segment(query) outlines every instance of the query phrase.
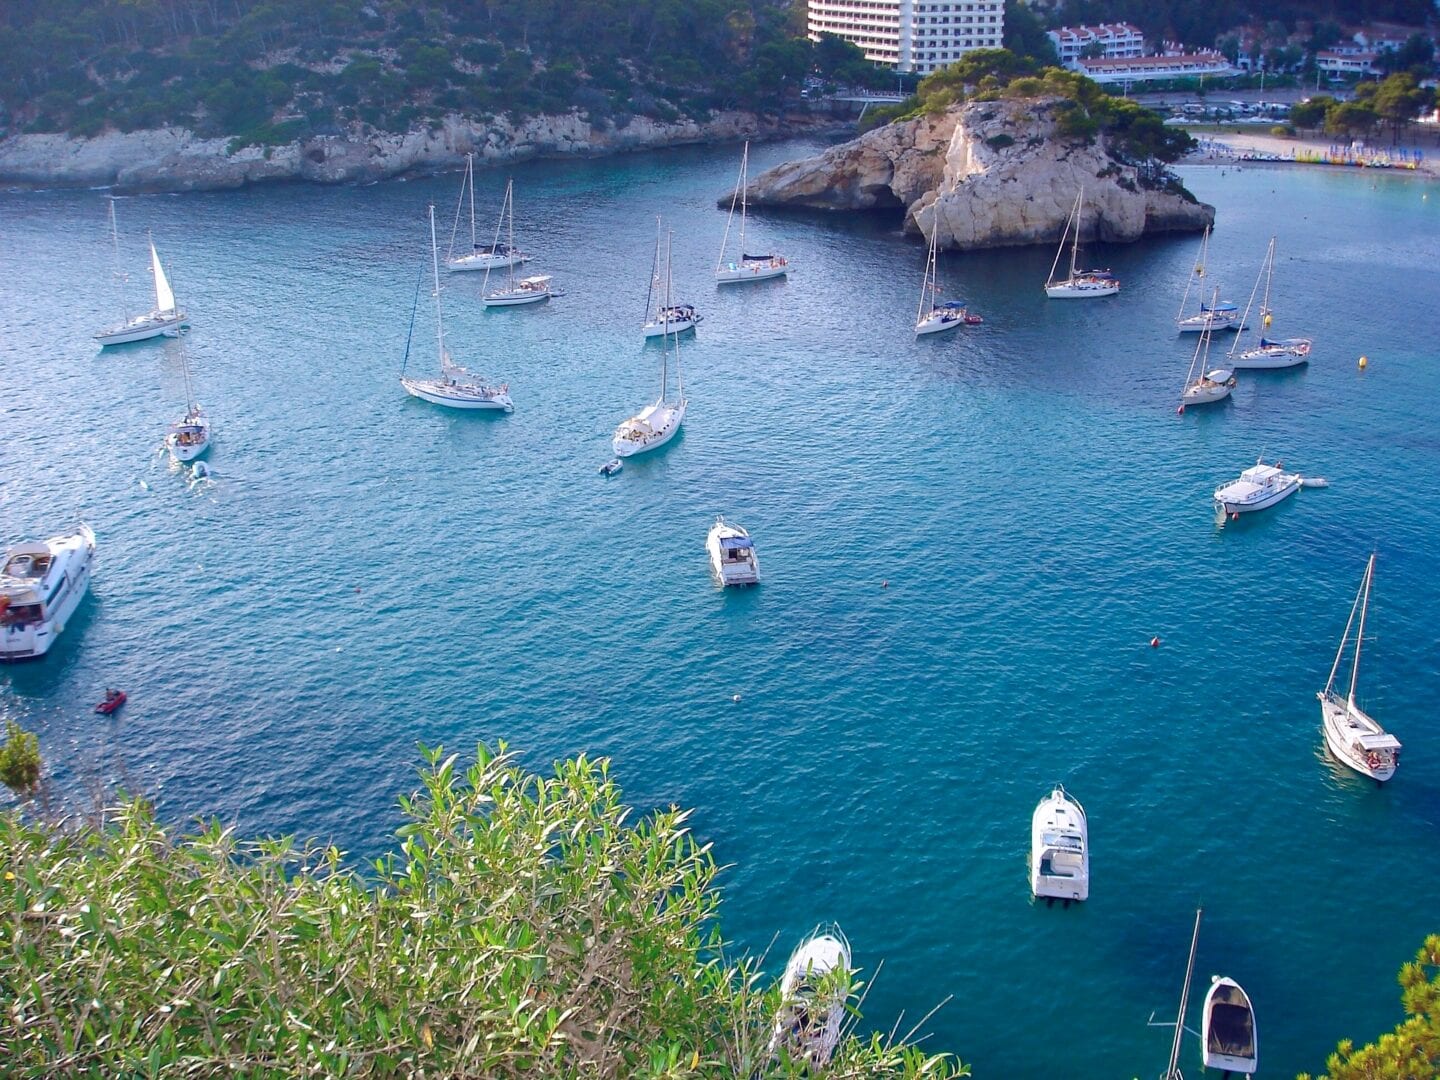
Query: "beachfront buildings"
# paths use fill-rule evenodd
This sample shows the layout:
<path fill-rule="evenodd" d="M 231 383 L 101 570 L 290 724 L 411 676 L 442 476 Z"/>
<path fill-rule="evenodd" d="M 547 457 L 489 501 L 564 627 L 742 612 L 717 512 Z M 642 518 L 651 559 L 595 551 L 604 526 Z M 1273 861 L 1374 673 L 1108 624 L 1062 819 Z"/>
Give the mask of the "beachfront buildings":
<path fill-rule="evenodd" d="M 1212 51 L 1198 51 L 1193 53 L 1121 58 L 1082 58 L 1076 62 L 1076 69 L 1098 83 L 1107 84 L 1129 84 L 1164 80 L 1235 75 L 1237 71 L 1222 54 Z"/>
<path fill-rule="evenodd" d="M 1332 76 L 1360 76 L 1380 73 L 1375 64 L 1377 53 L 1367 51 L 1349 52 L 1333 51 L 1321 51 L 1316 54 L 1316 67 L 1321 71 Z"/>
<path fill-rule="evenodd" d="M 1126 23 L 1090 25 L 1064 27 L 1047 32 L 1063 65 L 1075 71 L 1082 54 L 1091 57 L 1112 59 L 1142 57 L 1146 51 L 1141 29 Z"/>
<path fill-rule="evenodd" d="M 892 66 L 901 71 L 927 74 L 951 64 L 971 50 L 1002 47 L 1004 0 L 815 0 L 808 0 L 807 26 L 810 40 L 817 41 L 822 33 L 834 34 L 859 46 L 870 60 Z"/>

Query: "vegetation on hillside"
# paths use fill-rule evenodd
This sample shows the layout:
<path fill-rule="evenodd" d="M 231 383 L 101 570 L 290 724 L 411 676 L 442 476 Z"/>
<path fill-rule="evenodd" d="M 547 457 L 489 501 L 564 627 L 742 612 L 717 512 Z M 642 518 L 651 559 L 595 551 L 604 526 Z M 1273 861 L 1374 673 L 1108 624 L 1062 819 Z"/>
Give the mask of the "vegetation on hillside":
<path fill-rule="evenodd" d="M 1402 131 L 1424 111 L 1435 106 L 1436 96 L 1433 91 L 1418 86 L 1412 73 L 1402 72 L 1390 76 L 1380 83 L 1367 82 L 1358 85 L 1351 100 L 1342 102 L 1328 95 L 1317 96 L 1293 106 L 1289 118 L 1291 124 L 1298 129 L 1321 130 L 1338 137 L 1351 138 L 1368 136 L 1383 125 L 1388 127 L 1392 140 L 1399 140 Z"/>
<path fill-rule="evenodd" d="M 1402 1003 L 1407 1019 L 1375 1042 L 1356 1048 L 1351 1040 L 1342 1040 L 1327 1061 L 1326 1072 L 1318 1080 L 1431 1080 L 1440 1075 L 1440 935 L 1429 935 L 1413 960 L 1403 965 L 1398 977 L 1402 992 Z M 1308 1074 L 1302 1074 L 1298 1080 L 1312 1080 Z"/>
<path fill-rule="evenodd" d="M 874 74 L 871 64 L 857 70 L 854 47 L 816 46 L 798 34 L 788 0 L 483 0 L 307 0 L 294 4 L 261 0 L 9 0 L 0 7 L 0 128 L 96 134 L 108 127 L 134 131 L 178 123 L 208 135 L 246 136 L 246 142 L 282 142 L 312 133 L 335 133 L 354 120 L 385 130 L 403 130 L 454 112 L 479 118 L 582 111 L 592 120 L 624 125 L 633 116 L 673 119 L 730 107 L 772 109 L 799 92 L 804 77 L 818 65 L 840 66 L 848 78 Z"/>
<path fill-rule="evenodd" d="M 0 812 L 0 981 L 6 999 L 0 1022 L 6 1077 L 198 1075 L 202 1076 L 745 1077 L 806 1075 L 802 1066 L 767 1053 L 779 990 L 763 985 L 755 962 L 727 957 L 717 927 L 716 863 L 674 808 L 632 823 L 605 761 L 570 760 L 542 778 L 520 769 L 502 747 L 497 755 L 482 748 L 468 771 L 457 772 L 455 758 L 429 753 L 421 791 L 402 799 L 401 847 L 358 874 L 336 849 L 282 839 L 245 841 L 215 823 L 192 835 L 174 835 L 143 802 L 124 802 L 102 826 L 68 830 Z M 849 1034 L 827 1076 L 942 1078 L 969 1074 L 954 1058 Z"/>

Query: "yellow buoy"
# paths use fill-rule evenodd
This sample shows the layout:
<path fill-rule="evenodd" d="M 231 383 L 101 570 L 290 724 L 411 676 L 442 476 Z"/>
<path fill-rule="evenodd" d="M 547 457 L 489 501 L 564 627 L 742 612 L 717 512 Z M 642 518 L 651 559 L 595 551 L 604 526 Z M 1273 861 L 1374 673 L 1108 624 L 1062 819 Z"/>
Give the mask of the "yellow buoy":
<path fill-rule="evenodd" d="M 1272 324 L 1272 318 L 1271 314 L 1267 312 L 1263 318 L 1263 325 L 1268 329 Z"/>
<path fill-rule="evenodd" d="M 1358 363 L 1358 367 L 1363 370 L 1367 367 L 1368 363 L 1368 358 L 1362 355 L 1359 359 Z"/>

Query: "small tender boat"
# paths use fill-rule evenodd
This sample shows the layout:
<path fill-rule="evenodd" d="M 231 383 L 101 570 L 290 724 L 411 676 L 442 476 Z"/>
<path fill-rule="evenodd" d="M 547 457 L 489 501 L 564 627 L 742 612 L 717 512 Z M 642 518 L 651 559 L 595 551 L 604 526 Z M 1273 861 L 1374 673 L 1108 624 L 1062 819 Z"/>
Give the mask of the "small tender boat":
<path fill-rule="evenodd" d="M 1203 1067 L 1248 1075 L 1256 1072 L 1258 1056 L 1255 1018 L 1253 1005 L 1243 989 L 1233 979 L 1215 975 L 1204 1000 L 1201 1037 Z"/>
<path fill-rule="evenodd" d="M 95 553 L 95 535 L 89 527 L 82 524 L 74 535 L 51 537 L 41 542 L 20 543 L 7 548 L 0 569 L 0 660 L 17 660 L 43 656 L 59 636 L 87 592 Z"/>
<path fill-rule="evenodd" d="M 615 458 L 599 467 L 599 474 L 608 477 L 614 475 L 623 469 L 623 463 L 621 459 Z"/>
<path fill-rule="evenodd" d="M 1030 874 L 1032 893 L 1037 898 L 1044 898 L 1081 901 L 1088 898 L 1089 876 L 1088 827 L 1084 810 L 1077 800 L 1057 784 L 1053 791 L 1039 802 L 1032 816 L 1032 838 L 1030 858 Z"/>
<path fill-rule="evenodd" d="M 710 557 L 712 570 L 722 586 L 754 584 L 759 583 L 758 559 L 753 543 L 747 531 L 740 526 L 726 523 L 722 517 L 718 517 L 707 535 L 706 549 Z"/>
<path fill-rule="evenodd" d="M 116 689 L 107 689 L 104 699 L 95 706 L 95 712 L 104 715 L 110 715 L 119 709 L 126 701 L 128 696 L 125 691 Z"/>
<path fill-rule="evenodd" d="M 1398 767 L 1401 743 L 1355 703 L 1359 661 L 1376 556 L 1372 553 L 1370 557 L 1325 689 L 1317 694 L 1322 710 L 1322 727 L 1327 745 L 1332 753 L 1347 766 L 1380 782 L 1390 779 Z M 1352 670 L 1348 691 L 1343 697 L 1335 689 L 1336 678 L 1358 610 L 1359 626 L 1356 633 Z"/>
<path fill-rule="evenodd" d="M 737 185 L 733 196 L 721 249 L 715 271 L 716 284 L 723 284 L 764 280 L 785 275 L 788 270 L 788 260 L 779 254 L 752 255 L 745 252 L 745 235 L 748 212 L 747 201 L 748 140 L 744 146 Z M 726 253 L 731 225 L 733 222 L 737 201 L 740 207 L 739 262 L 727 261 Z"/>
<path fill-rule="evenodd" d="M 1107 270 L 1077 270 L 1077 264 L 1083 206 L 1083 187 L 1077 194 L 1076 201 L 1067 220 L 1048 279 L 1044 287 L 1048 298 L 1087 298 L 1109 296 L 1120 292 L 1120 282 Z M 1072 238 L 1069 274 L 1064 280 L 1055 278 L 1059 260 L 1065 249 L 1067 238 Z"/>
<path fill-rule="evenodd" d="M 1274 505 L 1297 491 L 1301 485 L 1301 478 L 1298 474 L 1286 473 L 1277 465 L 1265 465 L 1261 459 L 1256 465 L 1244 470 L 1237 479 L 1216 489 L 1214 499 L 1218 511 L 1228 515 L 1262 510 Z"/>
<path fill-rule="evenodd" d="M 777 1013 L 770 1046 L 771 1055 L 786 1054 L 794 1061 L 815 1069 L 828 1064 L 838 1044 L 846 1012 L 845 1005 L 850 993 L 851 949 L 843 933 L 834 924 L 817 928 L 791 954 L 781 981 L 782 1005 Z"/>

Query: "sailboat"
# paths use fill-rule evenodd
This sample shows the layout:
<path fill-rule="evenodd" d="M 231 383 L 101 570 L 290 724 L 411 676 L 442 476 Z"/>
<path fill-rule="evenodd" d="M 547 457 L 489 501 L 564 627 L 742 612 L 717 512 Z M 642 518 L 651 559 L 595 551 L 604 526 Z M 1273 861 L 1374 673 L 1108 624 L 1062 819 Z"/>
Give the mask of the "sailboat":
<path fill-rule="evenodd" d="M 538 275 L 516 279 L 514 268 L 518 261 L 509 257 L 505 263 L 485 267 L 486 274 L 481 287 L 482 302 L 486 307 L 523 305 L 548 299 L 551 295 L 550 275 Z M 516 253 L 514 242 L 513 211 L 513 179 L 507 185 L 501 216 L 497 223 L 495 237 L 491 247 L 492 252 L 502 250 L 499 234 L 502 227 L 506 228 L 507 238 L 502 249 L 509 255 Z M 493 292 L 488 291 L 488 283 L 491 269 L 504 265 L 507 272 L 506 288 Z"/>
<path fill-rule="evenodd" d="M 126 298 L 125 283 L 127 279 L 120 266 L 118 228 L 116 220 L 115 199 L 111 198 L 109 212 L 112 235 L 114 274 L 119 286 L 123 320 L 118 324 L 93 335 L 102 347 L 149 339 L 165 334 L 177 334 L 187 323 L 186 313 L 178 309 L 173 291 L 165 274 L 152 238 L 150 242 L 151 269 L 156 297 L 155 308 L 148 313 L 131 316 Z"/>
<path fill-rule="evenodd" d="M 211 435 L 210 422 L 195 399 L 183 340 L 178 348 L 187 400 L 187 411 L 181 419 L 171 424 L 165 440 L 170 457 L 177 463 L 189 462 L 201 456 L 209 449 Z"/>
<path fill-rule="evenodd" d="M 1107 270 L 1082 270 L 1077 268 L 1078 252 L 1083 204 L 1083 187 L 1077 194 L 1075 203 L 1067 220 L 1045 288 L 1047 296 L 1051 298 L 1085 298 L 1113 295 L 1119 292 L 1120 282 Z M 1072 234 L 1073 228 L 1068 277 L 1056 280 L 1056 271 L 1067 240 Z"/>
<path fill-rule="evenodd" d="M 1271 236 L 1265 259 L 1241 320 L 1242 328 L 1247 321 L 1262 279 L 1265 283 L 1264 294 L 1260 309 L 1262 329 L 1257 346 L 1238 352 L 1243 333 L 1237 335 L 1229 354 L 1229 363 L 1232 368 L 1257 369 L 1275 369 L 1291 367 L 1307 363 L 1312 344 L 1311 339 L 1297 338 L 1270 341 L 1263 334 L 1272 325 L 1273 315 L 1270 301 L 1277 237 Z"/>
<path fill-rule="evenodd" d="M 645 338 L 663 337 L 667 334 L 677 334 L 693 329 L 702 319 L 692 304 L 671 304 L 665 295 L 659 273 L 659 262 L 661 246 L 660 220 L 657 216 L 657 231 L 650 286 L 647 294 L 646 309 L 646 320 L 641 327 Z"/>
<path fill-rule="evenodd" d="M 915 329 L 916 336 L 948 330 L 963 325 L 974 325 L 983 322 L 980 316 L 969 313 L 963 301 L 953 300 L 942 303 L 939 299 L 938 262 L 938 221 L 932 220 L 932 224 L 926 270 L 921 292 Z"/>
<path fill-rule="evenodd" d="M 1316 695 L 1321 704 L 1323 733 L 1329 749 L 1343 763 L 1378 782 L 1390 779 L 1397 769 L 1401 744 L 1357 705 L 1355 697 L 1360 655 L 1376 556 L 1371 553 L 1325 689 Z M 1358 610 L 1359 616 L 1350 681 L 1344 697 L 1336 692 L 1335 682 Z"/>
<path fill-rule="evenodd" d="M 449 272 L 492 269 L 523 263 L 530 257 L 508 244 L 497 241 L 487 245 L 479 245 L 476 234 L 474 171 L 474 153 L 467 154 L 467 164 L 451 238 L 450 249 L 447 254 L 446 267 Z M 455 242 L 467 193 L 469 197 L 469 212 L 471 245 L 469 252 L 455 253 Z M 507 184 L 506 201 L 510 199 L 510 190 Z M 502 204 L 502 219 L 504 215 L 504 208 Z"/>
<path fill-rule="evenodd" d="M 1185 313 L 1189 293 L 1193 285 L 1205 277 L 1210 229 L 1208 225 L 1203 231 L 1200 257 L 1192 272 L 1187 278 L 1187 285 L 1177 317 L 1177 330 L 1181 333 L 1239 329 L 1241 322 L 1238 306 L 1228 301 L 1221 303 L 1218 299 L 1218 288 L 1209 305 L 1205 304 L 1202 293 L 1199 313 L 1187 317 Z"/>
<path fill-rule="evenodd" d="M 1179 1067 L 1179 1061 L 1184 1033 L 1188 1030 L 1184 1025 L 1193 973 L 1199 930 L 1203 909 L 1197 909 L 1188 958 L 1186 971 L 1176 1019 L 1173 1025 L 1155 1023 L 1152 1014 L 1149 1026 L 1172 1026 L 1174 1031 L 1169 1062 L 1166 1070 L 1161 1076 L 1161 1080 L 1183 1080 L 1183 1074 Z"/>
<path fill-rule="evenodd" d="M 1237 382 L 1232 372 L 1226 369 L 1206 370 L 1212 331 L 1208 326 L 1201 334 L 1187 375 L 1187 379 L 1177 412 L 1183 414 L 1186 406 L 1217 402 L 1229 396 Z M 1197 368 L 1200 374 L 1196 376 Z"/>
<path fill-rule="evenodd" d="M 636 415 L 626 419 L 618 426 L 612 440 L 612 448 L 618 459 L 656 449 L 670 441 L 678 432 L 683 422 L 688 402 L 684 395 L 683 380 L 680 370 L 679 336 L 673 329 L 663 336 L 661 393 L 654 403 L 645 406 Z M 668 400 L 668 370 L 670 350 L 673 341 L 677 374 L 677 400 Z M 667 307 L 671 302 L 670 239 L 667 235 L 665 302 Z"/>
<path fill-rule="evenodd" d="M 748 140 L 744 146 L 737 185 L 733 196 L 721 249 L 715 270 L 716 284 L 723 284 L 763 280 L 785 275 L 788 269 L 788 262 L 784 257 L 776 254 L 752 255 L 745 252 L 745 235 L 747 212 Z M 739 261 L 727 261 L 726 253 L 737 202 L 740 208 Z"/>
<path fill-rule="evenodd" d="M 508 391 L 508 385 L 492 386 L 479 381 L 466 369 L 453 363 L 444 340 L 440 284 L 433 204 L 429 209 L 432 246 L 432 275 L 435 299 L 437 343 L 440 372 L 439 378 L 414 378 L 405 376 L 403 363 L 400 383 L 408 393 L 420 399 L 451 408 L 513 411 L 513 404 Z M 405 362 L 408 363 L 409 341 L 407 337 Z M 420 294 L 417 282 L 416 305 Z M 411 328 L 413 332 L 414 318 L 412 310 Z"/>

